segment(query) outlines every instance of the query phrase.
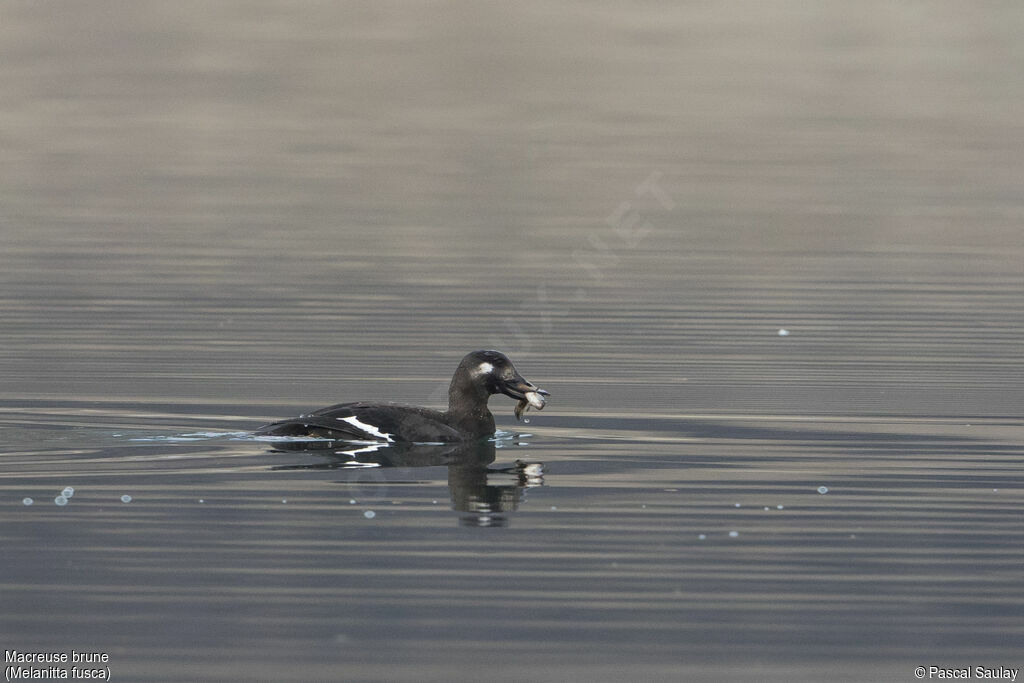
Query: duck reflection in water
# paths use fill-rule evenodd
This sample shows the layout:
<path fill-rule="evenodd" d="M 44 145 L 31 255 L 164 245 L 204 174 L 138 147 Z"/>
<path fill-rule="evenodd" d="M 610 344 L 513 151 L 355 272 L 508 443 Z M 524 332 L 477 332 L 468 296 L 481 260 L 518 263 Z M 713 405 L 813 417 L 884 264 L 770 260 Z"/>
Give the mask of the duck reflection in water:
<path fill-rule="evenodd" d="M 302 452 L 319 456 L 325 460 L 316 463 L 273 466 L 272 470 L 362 470 L 366 468 L 398 468 L 447 467 L 450 495 L 454 509 L 462 513 L 461 524 L 465 526 L 508 526 L 508 514 L 515 511 L 524 497 L 525 489 L 543 485 L 543 463 L 516 460 L 511 466 L 492 468 L 497 450 L 495 440 L 442 444 L 389 443 L 356 444 L 337 441 L 284 441 L 273 443 L 274 452 Z M 378 485 L 387 486 L 387 481 L 383 478 Z"/>

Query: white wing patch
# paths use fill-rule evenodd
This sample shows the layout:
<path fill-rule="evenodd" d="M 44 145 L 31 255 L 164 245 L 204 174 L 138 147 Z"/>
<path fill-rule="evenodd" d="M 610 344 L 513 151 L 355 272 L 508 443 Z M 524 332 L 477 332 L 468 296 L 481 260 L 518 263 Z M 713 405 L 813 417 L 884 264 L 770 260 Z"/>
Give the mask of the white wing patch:
<path fill-rule="evenodd" d="M 390 434 L 381 432 L 377 427 L 360 421 L 356 416 L 349 416 L 347 417 L 339 417 L 338 420 L 346 422 L 370 435 L 384 439 L 389 442 L 394 442 Z"/>

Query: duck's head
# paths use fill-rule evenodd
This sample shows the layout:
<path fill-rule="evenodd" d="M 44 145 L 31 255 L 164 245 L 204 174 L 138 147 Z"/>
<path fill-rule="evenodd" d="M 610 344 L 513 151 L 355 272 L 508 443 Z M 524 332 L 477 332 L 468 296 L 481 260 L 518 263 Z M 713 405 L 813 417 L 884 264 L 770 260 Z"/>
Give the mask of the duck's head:
<path fill-rule="evenodd" d="M 474 383 L 483 388 L 488 395 L 501 393 L 538 409 L 545 407 L 548 392 L 540 389 L 520 375 L 511 361 L 505 354 L 494 350 L 478 350 L 465 356 L 458 369 L 467 373 Z M 517 408 L 517 417 L 521 415 L 522 408 Z"/>

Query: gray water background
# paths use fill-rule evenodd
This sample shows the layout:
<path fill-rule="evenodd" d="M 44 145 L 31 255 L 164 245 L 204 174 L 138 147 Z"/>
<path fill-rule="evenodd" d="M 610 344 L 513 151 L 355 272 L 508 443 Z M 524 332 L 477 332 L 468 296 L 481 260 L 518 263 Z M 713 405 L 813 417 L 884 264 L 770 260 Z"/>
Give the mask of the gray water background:
<path fill-rule="evenodd" d="M 114 680 L 793 680 L 910 681 L 915 666 L 1023 665 L 1024 344 L 1024 11 L 1016 3 L 455 3 L 101 2 L 4 2 L 0 15 L 0 507 L 0 641 L 7 650 L 106 651 Z M 543 462 L 543 486 L 520 487 L 507 472 L 493 477 L 512 500 L 501 528 L 467 526 L 446 467 L 308 469 L 323 457 L 274 451 L 235 432 L 342 400 L 385 399 L 440 406 L 449 376 L 464 352 L 489 346 L 507 351 L 524 375 L 553 393 L 548 409 L 517 426 L 510 401 L 496 396 L 491 406 L 504 432 L 494 467 Z M 65 507 L 52 501 L 66 485 L 76 489 Z"/>

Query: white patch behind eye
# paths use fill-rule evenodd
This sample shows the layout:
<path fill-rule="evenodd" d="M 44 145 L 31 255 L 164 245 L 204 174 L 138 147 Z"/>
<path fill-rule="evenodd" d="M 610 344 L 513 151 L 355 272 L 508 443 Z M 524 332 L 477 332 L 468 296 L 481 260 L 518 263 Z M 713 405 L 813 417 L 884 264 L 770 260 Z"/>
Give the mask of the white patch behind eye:
<path fill-rule="evenodd" d="M 478 365 L 474 374 L 480 375 L 489 374 L 494 370 L 494 365 L 488 362 L 483 362 L 479 365 Z"/>
<path fill-rule="evenodd" d="M 393 441 L 390 434 L 381 432 L 377 427 L 360 421 L 357 416 L 349 416 L 347 417 L 339 417 L 338 420 L 346 422 L 355 427 L 362 430 L 368 434 L 384 439 L 389 442 Z"/>

